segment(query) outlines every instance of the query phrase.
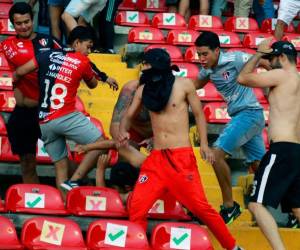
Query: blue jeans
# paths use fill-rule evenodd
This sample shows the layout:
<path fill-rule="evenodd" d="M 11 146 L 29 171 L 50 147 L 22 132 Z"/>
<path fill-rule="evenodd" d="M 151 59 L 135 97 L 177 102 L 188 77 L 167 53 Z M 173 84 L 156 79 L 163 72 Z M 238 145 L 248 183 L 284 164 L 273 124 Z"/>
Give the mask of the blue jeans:
<path fill-rule="evenodd" d="M 222 12 L 225 8 L 227 4 L 227 0 L 213 0 L 212 4 L 211 13 L 212 16 L 217 16 L 221 17 L 222 16 Z"/>
<path fill-rule="evenodd" d="M 257 160 L 261 160 L 261 159 L 265 153 L 265 147 L 262 135 L 262 132 L 265 126 L 265 122 L 263 112 L 262 110 L 252 109 L 247 109 L 239 112 L 233 116 L 231 120 L 227 125 L 214 144 L 214 147 L 221 149 L 225 152 L 231 155 L 236 149 L 240 148 L 244 151 L 246 158 L 246 162 L 250 163 Z"/>
<path fill-rule="evenodd" d="M 265 0 L 264 4 L 262 6 L 259 4 L 259 0 L 254 0 L 253 3 L 253 8 L 256 18 L 256 19 L 260 26 L 262 22 L 265 19 L 270 18 L 274 18 L 275 16 L 275 9 L 272 0 Z"/>

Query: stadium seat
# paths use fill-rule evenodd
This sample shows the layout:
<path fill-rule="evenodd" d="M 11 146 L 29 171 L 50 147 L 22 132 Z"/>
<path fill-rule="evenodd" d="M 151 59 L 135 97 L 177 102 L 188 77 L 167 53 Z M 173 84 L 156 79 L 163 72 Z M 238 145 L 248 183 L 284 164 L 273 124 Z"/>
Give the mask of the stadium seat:
<path fill-rule="evenodd" d="M 12 222 L 8 218 L 1 216 L 0 217 L 0 249 L 3 250 L 14 250 L 23 249 L 25 248 L 21 245 L 17 236 L 16 230 Z"/>
<path fill-rule="evenodd" d="M 269 151 L 270 143 L 268 137 L 268 132 L 266 127 L 263 131 L 263 135 L 262 133 L 264 141 L 264 143 L 267 151 L 268 149 Z"/>
<path fill-rule="evenodd" d="M 129 221 L 117 220 L 109 220 L 103 219 L 91 223 L 88 229 L 87 234 L 86 240 L 89 250 L 100 250 L 104 249 L 111 250 L 116 250 L 120 249 L 129 250 L 150 250 L 146 234 L 143 228 L 139 225 Z"/>
<path fill-rule="evenodd" d="M 141 11 L 160 12 L 167 12 L 168 9 L 166 5 L 166 1 L 164 0 L 136 0 L 136 5 L 137 9 Z"/>
<path fill-rule="evenodd" d="M 171 30 L 167 35 L 167 36 L 166 40 L 168 44 L 184 46 L 194 46 L 194 44 L 200 33 L 196 31 L 192 30 Z"/>
<path fill-rule="evenodd" d="M 13 90 L 13 86 L 12 82 L 13 76 L 11 71 L 8 71 L 0 70 L 0 90 Z"/>
<path fill-rule="evenodd" d="M 231 48 L 226 51 L 228 52 L 233 52 L 238 51 L 253 55 L 254 54 L 256 53 L 256 50 L 247 48 Z"/>
<path fill-rule="evenodd" d="M 254 93 L 256 96 L 258 101 L 262 104 L 267 104 L 268 102 L 268 101 L 265 96 L 263 90 L 260 88 L 253 88 Z"/>
<path fill-rule="evenodd" d="M 71 190 L 67 195 L 66 204 L 67 210 L 71 213 L 75 215 L 86 216 L 91 216 L 114 217 L 127 217 L 128 215 L 122 203 L 121 197 L 118 192 L 114 189 L 103 187 L 90 187 L 81 187 Z"/>
<path fill-rule="evenodd" d="M 11 150 L 11 146 L 9 142 L 8 137 L 4 136 L 0 136 L 0 161 L 7 162 L 19 162 L 19 158 L 18 156 L 13 154 Z"/>
<path fill-rule="evenodd" d="M 0 53 L 0 70 L 7 70 L 9 71 L 10 69 L 9 65 L 4 54 L 2 53 Z"/>
<path fill-rule="evenodd" d="M 163 34 L 162 31 L 156 28 L 148 27 L 135 27 L 131 29 L 130 30 L 128 36 L 128 42 L 131 43 L 139 43 L 158 44 L 163 44 L 165 43 L 165 39 Z"/>
<path fill-rule="evenodd" d="M 77 110 L 81 112 L 86 116 L 90 116 L 89 115 L 86 110 L 84 104 L 78 95 L 76 97 L 75 107 L 76 109 Z"/>
<path fill-rule="evenodd" d="M 224 29 L 228 31 L 241 33 L 258 32 L 259 32 L 259 29 L 257 21 L 255 19 L 246 17 L 230 17 L 225 21 L 224 25 Z"/>
<path fill-rule="evenodd" d="M 221 47 L 227 48 L 238 47 L 242 47 L 242 45 L 239 37 L 236 33 L 227 31 L 215 31 L 219 38 Z"/>
<path fill-rule="evenodd" d="M 65 208 L 60 192 L 55 188 L 51 186 L 39 184 L 16 184 L 11 186 L 10 186 L 6 193 L 5 201 L 5 205 L 7 210 L 12 212 L 25 213 L 41 214 L 62 215 L 67 215 L 68 213 Z"/>
<path fill-rule="evenodd" d="M 188 47 L 185 52 L 185 61 L 187 62 L 198 63 L 199 61 L 199 59 L 197 51 L 196 46 L 190 46 L 192 47 Z"/>
<path fill-rule="evenodd" d="M 3 136 L 3 135 L 6 136 L 7 134 L 6 126 L 3 118 L 1 114 L 0 117 L 0 135 Z"/>
<path fill-rule="evenodd" d="M 136 10 L 136 0 L 123 0 L 120 5 L 119 4 L 118 10 L 134 10 L 132 11 Z"/>
<path fill-rule="evenodd" d="M 13 3 L 13 0 L 0 0 L 0 3 Z"/>
<path fill-rule="evenodd" d="M 145 48 L 145 52 L 151 49 L 158 48 L 166 50 L 170 56 L 172 62 L 182 62 L 184 61 L 181 50 L 177 47 L 172 45 L 150 45 Z"/>
<path fill-rule="evenodd" d="M 189 22 L 189 26 L 188 24 L 189 29 L 191 29 L 201 31 L 206 30 L 210 31 L 214 30 L 223 30 L 223 26 L 221 18 L 217 16 L 203 15 L 194 15 L 190 17 Z"/>
<path fill-rule="evenodd" d="M 120 11 L 116 16 L 115 20 L 115 24 L 125 26 L 141 26 L 145 27 L 146 26 L 150 26 L 149 20 L 147 15 L 145 13 L 137 11 Z"/>
<path fill-rule="evenodd" d="M 180 77 L 185 77 L 193 79 L 197 79 L 199 73 L 199 69 L 198 68 L 195 64 L 189 63 L 175 63 L 179 68 L 180 71 L 178 72 L 173 71 L 173 74 Z"/>
<path fill-rule="evenodd" d="M 185 249 L 198 250 L 202 249 L 209 250 L 214 250 L 212 243 L 210 241 L 208 233 L 204 228 L 199 225 L 184 223 L 169 222 L 165 222 L 157 225 L 153 230 L 151 238 L 151 247 L 154 249 L 166 250 L 177 249 Z"/>
<path fill-rule="evenodd" d="M 217 90 L 213 84 L 214 83 L 209 82 L 202 88 L 197 90 L 197 94 L 201 101 L 211 102 L 212 101 L 219 101 L 223 102 L 224 100 Z"/>
<path fill-rule="evenodd" d="M 38 163 L 43 164 L 51 164 L 52 162 L 51 158 L 50 157 L 46 151 L 46 149 L 45 149 L 43 141 L 40 139 L 38 139 L 37 148 L 36 159 Z"/>
<path fill-rule="evenodd" d="M 272 35 L 275 31 L 275 27 L 277 22 L 277 19 L 275 18 L 270 18 L 263 20 L 263 21 L 261 25 L 261 32 L 266 33 L 272 33 Z M 286 33 L 295 33 L 295 28 L 293 24 L 293 22 L 291 22 L 289 26 L 285 26 L 284 31 Z"/>
<path fill-rule="evenodd" d="M 87 250 L 82 235 L 81 231 L 78 225 L 72 220 L 63 218 L 47 217 L 37 217 L 26 220 L 22 228 L 21 237 L 22 243 L 27 250 Z"/>
<path fill-rule="evenodd" d="M 258 45 L 264 40 L 268 38 L 272 37 L 274 41 L 276 40 L 274 36 L 272 34 L 268 33 L 249 33 L 244 36 L 243 43 L 244 47 L 249 48 L 257 48 Z"/>
<path fill-rule="evenodd" d="M 12 4 L 10 3 L 1 3 L 0 14 L 0 19 L 4 19 L 9 18 L 9 11 L 12 6 Z"/>
<path fill-rule="evenodd" d="M 300 34 L 285 34 L 282 39 L 284 41 L 288 41 L 292 43 L 295 47 L 297 51 L 300 51 Z"/>
<path fill-rule="evenodd" d="M 219 123 L 224 124 L 228 122 L 231 119 L 227 112 L 227 106 L 225 102 L 211 102 L 204 105 L 203 109 L 206 119 L 208 123 Z"/>
<path fill-rule="evenodd" d="M 16 35 L 16 34 L 15 30 L 13 26 L 9 20 L 10 19 L 0 19 L 0 34 L 7 35 Z"/>
<path fill-rule="evenodd" d="M 263 111 L 266 124 L 268 124 L 269 120 L 269 104 L 261 104 L 263 108 Z"/>
<path fill-rule="evenodd" d="M 177 13 L 158 13 L 154 15 L 152 19 L 152 26 L 156 28 L 163 29 L 186 29 L 187 25 L 185 21 L 184 17 Z"/>
<path fill-rule="evenodd" d="M 15 102 L 14 93 L 13 91 L 0 91 L 0 111 L 8 112 L 12 112 L 15 106 Z"/>

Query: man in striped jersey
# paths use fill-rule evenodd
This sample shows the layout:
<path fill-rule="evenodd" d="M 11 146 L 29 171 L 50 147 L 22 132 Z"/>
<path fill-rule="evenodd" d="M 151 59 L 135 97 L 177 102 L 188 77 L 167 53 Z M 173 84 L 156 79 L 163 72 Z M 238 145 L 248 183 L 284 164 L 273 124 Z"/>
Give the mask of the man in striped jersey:
<path fill-rule="evenodd" d="M 279 250 L 285 249 L 277 228 L 276 222 L 268 211 L 264 206 L 269 206 L 277 208 L 280 203 L 284 212 L 292 212 L 296 218 L 300 221 L 300 146 L 300 78 L 296 67 L 297 57 L 297 51 L 291 43 L 280 41 L 273 43 L 270 48 L 270 39 L 260 44 L 256 53 L 243 68 L 238 78 L 238 82 L 243 85 L 250 87 L 259 87 L 270 88 L 269 97 L 270 110 L 269 121 L 269 137 L 271 141 L 270 150 L 265 154 L 255 175 L 249 206 L 249 210 L 253 213 L 260 228 L 272 246 L 272 249 Z M 261 57 L 268 58 L 271 64 L 272 70 L 261 74 L 252 73 L 258 61 Z M 288 221 L 291 225 L 292 220 Z M 295 221 L 295 228 L 297 224 Z"/>

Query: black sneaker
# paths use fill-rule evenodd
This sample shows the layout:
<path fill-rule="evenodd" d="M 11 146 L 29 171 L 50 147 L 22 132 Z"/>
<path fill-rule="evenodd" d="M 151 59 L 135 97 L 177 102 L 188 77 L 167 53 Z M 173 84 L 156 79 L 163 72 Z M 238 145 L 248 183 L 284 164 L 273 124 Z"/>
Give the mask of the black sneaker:
<path fill-rule="evenodd" d="M 241 209 L 240 205 L 236 202 L 235 201 L 233 207 L 227 208 L 222 205 L 221 207 L 220 214 L 224 221 L 227 225 L 231 224 L 242 212 L 242 207 Z"/>
<path fill-rule="evenodd" d="M 69 191 L 73 189 L 74 188 L 80 187 L 79 186 L 79 181 L 74 181 L 68 180 L 60 184 L 60 187 L 64 190 Z"/>
<path fill-rule="evenodd" d="M 288 217 L 288 221 L 287 226 L 289 228 L 294 228 L 292 229 L 299 228 L 300 228 L 300 224 L 297 219 L 294 215 L 290 213 Z"/>

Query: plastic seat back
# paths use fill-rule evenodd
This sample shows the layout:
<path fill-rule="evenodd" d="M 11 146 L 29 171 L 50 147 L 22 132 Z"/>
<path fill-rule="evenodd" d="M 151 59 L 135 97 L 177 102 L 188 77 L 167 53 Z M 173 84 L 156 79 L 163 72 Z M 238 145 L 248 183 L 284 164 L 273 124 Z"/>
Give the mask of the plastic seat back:
<path fill-rule="evenodd" d="M 217 90 L 215 86 L 210 82 L 209 82 L 202 88 L 197 90 L 197 94 L 201 101 L 206 101 L 210 102 L 213 101 L 217 101 L 224 102 L 224 100 L 220 94 Z"/>
<path fill-rule="evenodd" d="M 217 123 L 226 124 L 231 119 L 227 112 L 227 106 L 225 102 L 211 102 L 204 105 L 203 109 L 206 119 L 208 123 Z"/>
<path fill-rule="evenodd" d="M 267 104 L 261 104 L 263 108 L 264 117 L 265 119 L 265 123 L 268 124 L 269 120 L 269 104 L 265 103 Z"/>
<path fill-rule="evenodd" d="M 147 15 L 145 13 L 137 11 L 119 11 L 117 15 L 115 21 L 115 22 L 117 25 L 128 26 L 150 26 L 149 20 Z"/>
<path fill-rule="evenodd" d="M 277 23 L 277 19 L 275 18 L 270 18 L 263 20 L 263 21 L 261 25 L 261 32 L 266 33 L 272 33 L 272 35 L 275 31 L 276 23 Z M 284 32 L 287 33 L 295 33 L 295 28 L 292 21 L 290 24 L 290 25 L 284 27 Z"/>
<path fill-rule="evenodd" d="M 200 33 L 196 31 L 192 30 L 171 30 L 167 35 L 167 36 L 166 40 L 168 44 L 183 46 L 194 46 L 194 44 Z"/>
<path fill-rule="evenodd" d="M 268 102 L 268 101 L 265 96 L 262 89 L 260 88 L 253 88 L 254 93 L 257 98 L 258 101 L 262 104 L 267 104 Z"/>
<path fill-rule="evenodd" d="M 117 220 L 99 220 L 92 223 L 89 227 L 87 233 L 87 245 L 90 250 L 97 250 L 104 249 L 115 250 L 119 249 L 136 250 L 145 250 L 150 249 L 148 243 L 146 234 L 142 227 L 139 225 L 129 221 Z"/>
<path fill-rule="evenodd" d="M 300 34 L 285 34 L 282 39 L 284 41 L 288 41 L 292 43 L 298 52 L 299 50 L 300 52 Z"/>
<path fill-rule="evenodd" d="M 145 52 L 151 49 L 158 48 L 160 48 L 166 50 L 170 56 L 172 62 L 183 62 L 183 57 L 181 51 L 178 47 L 171 45 L 150 45 L 145 48 Z"/>
<path fill-rule="evenodd" d="M 81 112 L 86 116 L 89 116 L 88 112 L 86 110 L 83 102 L 78 95 L 77 97 L 76 95 L 76 99 L 75 106 L 76 110 L 77 110 Z"/>
<path fill-rule="evenodd" d="M 225 21 L 224 25 L 224 29 L 228 31 L 241 33 L 258 32 L 259 32 L 259 29 L 257 21 L 255 19 L 246 17 L 230 17 Z"/>
<path fill-rule="evenodd" d="M 120 5 L 119 4 L 118 10 L 134 10 L 132 11 L 136 10 L 136 0 L 123 0 Z"/>
<path fill-rule="evenodd" d="M 139 43 L 158 44 L 163 44 L 165 43 L 165 39 L 163 34 L 160 29 L 149 27 L 135 27 L 129 30 L 128 41 L 130 43 Z"/>
<path fill-rule="evenodd" d="M 10 22 L 8 18 L 4 19 L 0 19 L 0 34 L 9 35 L 16 35 L 16 33 L 14 27 L 11 22 Z"/>
<path fill-rule="evenodd" d="M 219 38 L 221 47 L 227 48 L 238 47 L 242 47 L 242 45 L 239 36 L 235 33 L 227 31 L 215 31 Z"/>
<path fill-rule="evenodd" d="M 194 224 L 170 222 L 166 222 L 157 225 L 153 230 L 151 240 L 151 247 L 154 249 L 166 250 L 173 249 L 209 250 L 214 250 L 213 246 L 209 238 L 208 232 L 202 227 Z"/>
<path fill-rule="evenodd" d="M 3 118 L 1 114 L 0 117 L 0 135 L 3 136 L 3 135 L 6 136 L 7 134 L 6 126 Z"/>
<path fill-rule="evenodd" d="M 19 159 L 18 155 L 15 155 L 12 153 L 11 146 L 10 144 L 7 136 L 0 136 L 0 149 L 1 147 L 0 154 L 0 161 L 7 162 L 19 162 L 20 159 Z"/>
<path fill-rule="evenodd" d="M 64 250 L 87 250 L 82 235 L 81 231 L 78 225 L 72 220 L 63 218 L 47 217 L 36 217 L 26 221 L 22 227 L 21 238 L 22 242 L 26 249 L 31 250 L 57 250 L 55 249 Z"/>
<path fill-rule="evenodd" d="M 180 77 L 184 77 L 193 79 L 197 79 L 199 73 L 199 69 L 195 64 L 189 63 L 175 63 L 179 68 L 180 71 L 178 72 L 173 71 L 173 74 L 176 76 Z"/>
<path fill-rule="evenodd" d="M 8 70 L 9 72 L 10 68 L 10 67 L 8 63 L 4 54 L 2 53 L 0 53 L 0 70 Z"/>
<path fill-rule="evenodd" d="M 8 218 L 1 216 L 0 217 L 0 249 L 7 250 L 14 250 L 23 249 L 25 248 L 21 245 L 17 236 L 16 230 L 13 224 Z"/>
<path fill-rule="evenodd" d="M 127 217 L 127 213 L 122 203 L 121 198 L 119 194 L 116 190 L 110 188 L 100 187 L 90 187 L 86 186 L 73 189 L 67 194 L 66 206 L 68 211 L 74 215 L 87 216 L 92 216 L 115 217 Z"/>
<path fill-rule="evenodd" d="M 273 38 L 274 42 L 275 41 L 275 37 L 272 34 L 268 33 L 249 33 L 244 36 L 243 43 L 244 47 L 249 48 L 257 48 L 260 43 L 264 40 L 268 38 Z"/>
<path fill-rule="evenodd" d="M 14 108 L 16 103 L 13 91 L 0 91 L 0 111 L 8 112 L 12 112 Z"/>
<path fill-rule="evenodd" d="M 1 3 L 0 14 L 0 19 L 4 19 L 9 18 L 9 11 L 12 6 L 12 4 L 10 3 Z"/>
<path fill-rule="evenodd" d="M 166 5 L 166 1 L 164 0 L 137 0 L 136 2 L 136 6 L 138 10 L 142 11 L 159 12 L 165 12 L 168 10 Z"/>
<path fill-rule="evenodd" d="M 13 75 L 12 71 L 2 70 L 0 70 L 0 90 L 13 90 L 13 85 L 12 83 L 13 79 Z"/>
<path fill-rule="evenodd" d="M 186 29 L 187 25 L 185 21 L 184 17 L 177 13 L 158 13 L 154 15 L 152 19 L 152 26 L 156 28 L 163 29 Z"/>
<path fill-rule="evenodd" d="M 55 188 L 51 186 L 39 184 L 16 184 L 11 186 L 10 186 L 6 193 L 5 205 L 7 210 L 13 212 L 30 213 L 39 214 L 62 215 L 68 214 L 65 208 L 60 192 Z"/>
<path fill-rule="evenodd" d="M 198 30 L 200 31 L 205 30 L 209 31 L 214 30 L 223 30 L 223 26 L 221 18 L 217 16 L 203 15 L 194 15 L 190 17 L 189 22 L 189 26 L 188 24 L 189 29 Z"/>

